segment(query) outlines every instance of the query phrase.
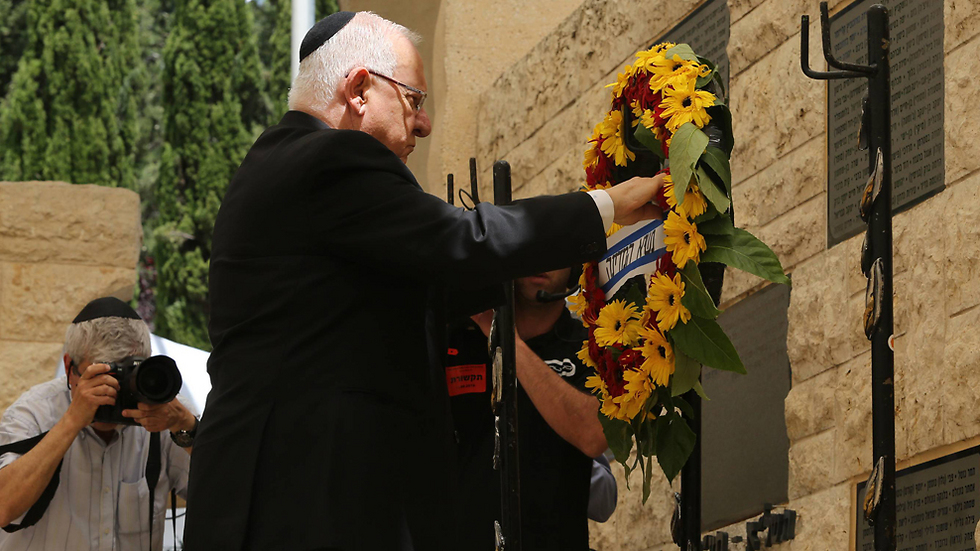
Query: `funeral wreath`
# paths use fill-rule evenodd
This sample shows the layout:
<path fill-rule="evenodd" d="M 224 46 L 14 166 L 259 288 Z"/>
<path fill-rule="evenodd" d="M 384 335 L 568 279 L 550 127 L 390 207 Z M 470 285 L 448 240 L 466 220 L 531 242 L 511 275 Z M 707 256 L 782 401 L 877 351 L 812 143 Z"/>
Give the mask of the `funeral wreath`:
<path fill-rule="evenodd" d="M 601 401 L 599 417 L 611 449 L 628 474 L 639 466 L 643 474 L 643 501 L 649 496 L 654 456 L 669 481 L 674 480 L 692 451 L 696 438 L 683 415 L 692 416 L 690 406 L 681 396 L 693 390 L 707 400 L 700 383 L 701 366 L 745 374 L 745 369 L 732 343 L 717 322 L 720 276 L 713 294 L 701 273 L 723 273 L 723 264 L 777 283 L 789 283 L 775 254 L 755 236 L 733 225 L 730 158 L 734 144 L 729 107 L 724 103 L 724 88 L 714 63 L 698 55 L 686 44 L 662 43 L 640 53 L 608 87 L 612 89 L 611 110 L 595 128 L 584 159 L 587 189 L 604 189 L 637 175 L 650 176 L 662 171 L 666 176 L 660 202 L 665 218 L 625 227 L 613 225 L 607 236 L 608 251 L 601 260 L 584 265 L 580 283 L 582 291 L 572 298 L 572 309 L 581 317 L 589 335 L 578 356 L 597 372 L 587 383 Z"/>

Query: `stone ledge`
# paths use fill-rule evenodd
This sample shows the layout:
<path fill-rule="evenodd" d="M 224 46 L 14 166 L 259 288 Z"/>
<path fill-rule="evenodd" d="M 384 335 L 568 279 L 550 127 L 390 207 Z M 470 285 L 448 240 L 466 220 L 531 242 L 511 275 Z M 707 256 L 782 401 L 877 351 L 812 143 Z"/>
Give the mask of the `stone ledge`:
<path fill-rule="evenodd" d="M 836 373 L 830 370 L 794 385 L 789 392 L 785 400 L 785 414 L 787 434 L 791 444 L 834 427 Z"/>
<path fill-rule="evenodd" d="M 49 380 L 54 376 L 63 347 L 62 342 L 14 342 L 0 340 L 0 371 L 4 377 L 4 384 L 0 386 L 0 413 L 8 407 L 25 391 L 36 385 Z"/>
<path fill-rule="evenodd" d="M 127 301 L 132 298 L 136 274 L 134 268 L 83 266 L 79 265 L 14 263 L 0 262 L 0 338 L 23 340 L 60 342 L 63 338 L 67 327 L 84 305 L 91 300 L 103 296 L 111 295 Z"/>
<path fill-rule="evenodd" d="M 789 475 L 788 482 L 788 496 L 791 500 L 814 493 L 832 486 L 835 437 L 835 430 L 829 430 L 790 444 L 788 460 Z"/>
<path fill-rule="evenodd" d="M 813 162 L 825 154 L 825 144 L 822 135 L 813 139 L 761 171 L 733 187 L 733 201 L 736 211 L 736 221 L 741 225 L 757 227 L 769 223 L 791 209 L 804 203 L 825 191 L 826 181 L 826 165 Z"/>
<path fill-rule="evenodd" d="M 980 169 L 980 156 L 976 154 L 980 149 L 980 130 L 975 123 L 974 117 L 964 115 L 975 111 L 980 101 L 980 89 L 976 85 L 977 76 L 980 72 L 980 39 L 973 39 L 968 43 L 945 57 L 945 107 L 944 116 L 945 138 L 945 169 L 947 185 L 958 180 L 965 175 Z"/>
<path fill-rule="evenodd" d="M 870 471 L 872 460 L 871 358 L 870 351 L 842 365 L 838 369 L 836 396 L 836 434 L 833 451 L 834 461 L 833 480 L 839 483 L 854 476 Z"/>
<path fill-rule="evenodd" d="M 736 144 L 732 159 L 733 184 L 737 184 L 771 165 L 777 160 L 825 131 L 826 115 L 825 85 L 805 77 L 800 68 L 800 40 L 791 38 L 731 80 L 731 103 Z M 819 33 L 811 33 L 811 49 L 814 53 L 820 50 Z"/>
<path fill-rule="evenodd" d="M 136 264 L 142 240 L 139 196 L 130 190 L 92 185 L 75 185 L 58 182 L 0 182 L 0 261 L 75 263 L 132 268 Z"/>
<path fill-rule="evenodd" d="M 975 0 L 945 0 L 944 7 L 944 23 L 945 27 L 944 50 L 947 53 L 975 37 L 980 29 L 980 7 Z"/>

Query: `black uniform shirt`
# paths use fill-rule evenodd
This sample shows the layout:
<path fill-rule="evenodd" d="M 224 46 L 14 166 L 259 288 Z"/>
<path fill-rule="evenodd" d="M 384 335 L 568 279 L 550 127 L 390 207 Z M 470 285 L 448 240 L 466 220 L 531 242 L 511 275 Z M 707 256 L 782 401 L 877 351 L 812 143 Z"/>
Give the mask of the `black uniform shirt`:
<path fill-rule="evenodd" d="M 470 322 L 451 331 L 446 376 L 457 433 L 459 457 L 459 494 L 461 498 L 457 523 L 463 550 L 493 550 L 493 522 L 500 519 L 500 471 L 493 471 L 494 422 L 490 404 L 492 385 L 488 362 L 487 339 L 476 325 Z M 588 550 L 587 513 L 592 460 L 554 432 L 536 409 L 523 389 L 519 389 L 518 407 L 523 545 L 525 549 L 573 551 Z M 587 336 L 584 327 L 565 310 L 552 331 L 527 341 L 528 347 L 568 383 L 584 391 L 585 379 L 594 372 L 582 364 L 576 355 Z"/>

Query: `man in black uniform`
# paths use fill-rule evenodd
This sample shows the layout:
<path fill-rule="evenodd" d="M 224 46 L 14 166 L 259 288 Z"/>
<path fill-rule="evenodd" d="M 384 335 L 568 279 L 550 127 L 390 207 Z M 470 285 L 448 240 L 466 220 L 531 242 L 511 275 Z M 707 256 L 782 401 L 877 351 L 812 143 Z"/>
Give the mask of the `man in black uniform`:
<path fill-rule="evenodd" d="M 580 321 L 572 318 L 564 303 L 565 290 L 575 285 L 569 269 L 563 269 L 515 280 L 515 317 L 517 332 L 517 358 L 522 536 L 525 549 L 544 550 L 585 551 L 589 549 L 587 517 L 592 461 L 608 447 L 597 416 L 598 401 L 585 390 L 585 379 L 594 373 L 576 356 L 588 334 Z M 458 522 L 462 549 L 472 550 L 493 549 L 493 520 L 500 520 L 500 473 L 492 469 L 494 422 L 490 406 L 491 381 L 485 336 L 492 315 L 485 313 L 451 331 L 446 374 L 459 445 L 459 487 L 461 498 Z"/>

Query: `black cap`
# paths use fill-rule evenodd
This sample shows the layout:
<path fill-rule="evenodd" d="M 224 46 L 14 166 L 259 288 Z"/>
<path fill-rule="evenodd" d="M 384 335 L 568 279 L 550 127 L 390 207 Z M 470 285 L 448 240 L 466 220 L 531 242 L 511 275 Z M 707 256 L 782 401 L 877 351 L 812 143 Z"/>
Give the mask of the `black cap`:
<path fill-rule="evenodd" d="M 118 298 L 112 297 L 102 297 L 89 302 L 81 311 L 71 323 L 75 324 L 100 318 L 111 317 L 118 317 L 132 319 L 141 319 L 139 315 L 127 304 Z"/>
<path fill-rule="evenodd" d="M 307 33 L 302 41 L 299 53 L 299 60 L 302 61 L 349 23 L 351 19 L 355 16 L 355 12 L 343 11 L 338 11 L 318 21 Z"/>

